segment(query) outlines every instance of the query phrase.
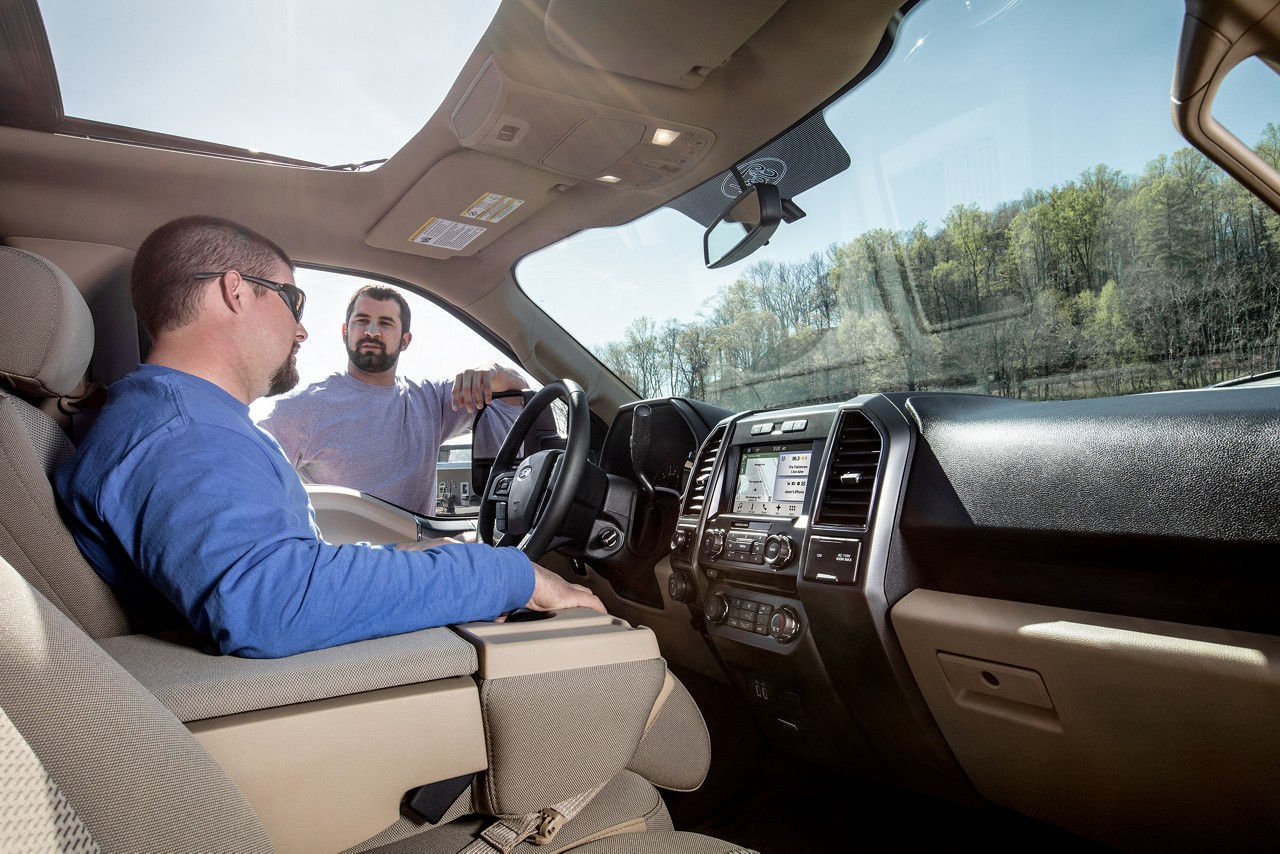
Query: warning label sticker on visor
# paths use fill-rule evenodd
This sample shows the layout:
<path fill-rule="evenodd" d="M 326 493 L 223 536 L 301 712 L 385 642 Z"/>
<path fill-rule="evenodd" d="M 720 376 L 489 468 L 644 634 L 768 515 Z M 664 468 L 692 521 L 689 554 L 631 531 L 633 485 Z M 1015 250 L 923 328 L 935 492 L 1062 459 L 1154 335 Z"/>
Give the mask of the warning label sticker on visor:
<path fill-rule="evenodd" d="M 453 250 L 462 250 L 487 230 L 486 227 L 432 217 L 411 237 L 409 241 L 422 245 Z"/>
<path fill-rule="evenodd" d="M 495 223 L 499 222 L 523 204 L 524 200 L 496 193 L 486 193 L 479 198 L 461 214 L 465 217 Z"/>

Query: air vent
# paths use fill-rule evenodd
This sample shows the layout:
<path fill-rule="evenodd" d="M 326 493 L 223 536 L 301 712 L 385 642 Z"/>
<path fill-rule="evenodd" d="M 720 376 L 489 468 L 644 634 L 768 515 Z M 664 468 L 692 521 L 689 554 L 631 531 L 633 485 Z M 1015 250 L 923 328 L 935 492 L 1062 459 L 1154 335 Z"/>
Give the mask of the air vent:
<path fill-rule="evenodd" d="M 715 462 L 724 439 L 725 427 L 720 425 L 712 431 L 706 439 L 696 460 L 685 498 L 682 515 L 701 515 Z"/>
<path fill-rule="evenodd" d="M 865 528 L 868 523 L 878 467 L 882 451 L 882 440 L 878 431 L 862 413 L 848 410 L 842 414 L 837 431 L 836 445 L 832 456 L 824 493 L 815 520 L 817 524 L 845 527 Z"/>

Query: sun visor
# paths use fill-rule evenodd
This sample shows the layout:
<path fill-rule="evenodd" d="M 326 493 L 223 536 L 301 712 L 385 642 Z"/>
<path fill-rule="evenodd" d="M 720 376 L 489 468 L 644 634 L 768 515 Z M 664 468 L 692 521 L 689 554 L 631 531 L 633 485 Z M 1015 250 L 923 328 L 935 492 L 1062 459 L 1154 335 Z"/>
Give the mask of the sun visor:
<path fill-rule="evenodd" d="M 436 163 L 365 237 L 367 245 L 441 259 L 474 254 L 560 196 L 564 189 L 577 182 L 559 175 L 475 151 L 463 151 L 451 155 Z"/>
<path fill-rule="evenodd" d="M 844 171 L 852 164 L 849 155 L 827 125 L 823 114 L 818 112 L 755 153 L 736 164 L 747 183 L 771 183 L 777 185 L 783 198 L 790 199 Z M 673 200 L 666 205 L 684 214 L 705 227 L 710 225 L 718 218 L 730 201 L 740 195 L 741 189 L 731 171 L 725 171 Z"/>

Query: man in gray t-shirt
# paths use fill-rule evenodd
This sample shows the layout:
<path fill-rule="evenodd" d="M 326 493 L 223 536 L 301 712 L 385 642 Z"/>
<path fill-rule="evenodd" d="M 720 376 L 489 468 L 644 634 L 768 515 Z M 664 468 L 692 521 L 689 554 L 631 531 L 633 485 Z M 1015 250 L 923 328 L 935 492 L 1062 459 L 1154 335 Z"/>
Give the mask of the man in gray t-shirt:
<path fill-rule="evenodd" d="M 436 512 L 436 465 L 441 443 L 469 429 L 476 411 L 491 403 L 493 392 L 523 389 L 527 381 L 516 370 L 495 364 L 462 371 L 453 381 L 417 382 L 395 375 L 399 354 L 411 342 L 409 305 L 395 289 L 382 286 L 365 286 L 350 300 L 342 330 L 349 358 L 348 368 L 280 399 L 269 416 L 258 423 L 276 439 L 304 482 L 338 485 L 357 489 L 424 515 Z M 517 416 L 519 408 L 499 400 L 480 424 L 480 429 L 495 432 L 490 442 L 495 448 Z"/>

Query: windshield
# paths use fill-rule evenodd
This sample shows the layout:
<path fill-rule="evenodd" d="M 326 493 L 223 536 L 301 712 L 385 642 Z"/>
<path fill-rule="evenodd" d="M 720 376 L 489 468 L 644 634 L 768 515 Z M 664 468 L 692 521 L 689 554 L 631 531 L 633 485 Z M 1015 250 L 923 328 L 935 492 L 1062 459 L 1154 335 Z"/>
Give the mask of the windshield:
<path fill-rule="evenodd" d="M 1277 367 L 1276 329 L 1280 327 L 1275 214 L 1183 141 L 1172 126 L 1168 94 L 1184 11 L 1182 0 L 1058 3 L 1051 0 L 931 0 L 907 15 L 889 58 L 875 74 L 825 111 L 826 121 L 851 157 L 851 167 L 794 199 L 808 216 L 780 227 L 767 247 L 743 261 L 715 271 L 702 266 L 702 225 L 668 207 L 622 227 L 585 232 L 526 258 L 515 271 L 525 292 L 643 397 L 673 394 L 704 399 L 733 409 L 766 408 L 845 399 L 870 391 L 947 389 L 1040 399 L 1084 397 L 1198 386 Z M 1220 121 L 1275 163 L 1280 151 L 1274 104 L 1251 76 L 1235 86 Z"/>

